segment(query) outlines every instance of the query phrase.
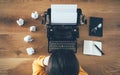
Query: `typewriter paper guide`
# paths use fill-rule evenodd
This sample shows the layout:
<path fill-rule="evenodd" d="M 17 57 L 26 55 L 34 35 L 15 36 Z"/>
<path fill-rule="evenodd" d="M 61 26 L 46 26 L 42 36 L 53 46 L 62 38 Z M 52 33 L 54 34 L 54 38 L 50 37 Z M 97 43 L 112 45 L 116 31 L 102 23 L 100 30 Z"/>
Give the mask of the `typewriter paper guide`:
<path fill-rule="evenodd" d="M 59 5 L 54 4 L 52 5 L 51 6 L 51 22 L 52 24 L 56 24 L 60 25 L 58 24 L 71 25 L 76 25 L 77 23 L 77 5 L 73 4 L 75 5 L 69 5 L 71 4 L 66 5 L 62 4 L 64 5 L 57 4 Z"/>

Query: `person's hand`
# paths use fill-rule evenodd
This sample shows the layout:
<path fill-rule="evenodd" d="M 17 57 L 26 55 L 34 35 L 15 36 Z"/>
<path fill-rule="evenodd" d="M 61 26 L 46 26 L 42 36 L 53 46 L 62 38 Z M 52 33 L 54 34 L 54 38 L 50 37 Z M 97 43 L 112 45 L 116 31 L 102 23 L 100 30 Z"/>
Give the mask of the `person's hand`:
<path fill-rule="evenodd" d="M 48 63 L 50 56 L 48 56 L 44 58 L 43 63 L 45 66 L 48 66 Z"/>

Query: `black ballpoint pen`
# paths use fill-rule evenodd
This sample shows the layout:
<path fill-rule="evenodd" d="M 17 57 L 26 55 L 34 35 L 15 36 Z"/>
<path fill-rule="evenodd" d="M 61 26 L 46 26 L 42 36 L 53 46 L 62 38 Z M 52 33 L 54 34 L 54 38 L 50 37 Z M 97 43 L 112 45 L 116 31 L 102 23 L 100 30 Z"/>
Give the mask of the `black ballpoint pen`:
<path fill-rule="evenodd" d="M 104 55 L 103 51 L 95 44 L 94 45 L 101 54 Z"/>

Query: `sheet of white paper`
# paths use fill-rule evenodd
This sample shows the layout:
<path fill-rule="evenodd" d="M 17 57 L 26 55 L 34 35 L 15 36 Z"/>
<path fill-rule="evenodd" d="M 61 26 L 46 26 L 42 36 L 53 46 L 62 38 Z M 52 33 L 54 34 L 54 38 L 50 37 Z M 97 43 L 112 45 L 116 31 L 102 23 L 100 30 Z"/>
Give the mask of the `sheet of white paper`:
<path fill-rule="evenodd" d="M 77 12 L 77 4 L 52 4 L 51 7 L 51 12 L 68 12 L 72 13 Z"/>
<path fill-rule="evenodd" d="M 90 55 L 102 56 L 101 52 L 93 45 L 96 44 L 102 51 L 102 43 L 97 41 L 84 40 L 84 45 L 83 54 Z"/>
<path fill-rule="evenodd" d="M 71 24 L 76 25 L 77 21 L 77 13 L 63 13 L 53 12 L 55 13 L 51 13 L 51 23 L 58 23 Z"/>
<path fill-rule="evenodd" d="M 92 52 L 92 41 L 90 41 L 84 40 L 84 45 L 83 49 L 84 47 L 83 54 L 90 54 L 91 56 Z"/>
<path fill-rule="evenodd" d="M 53 23 L 57 24 L 55 23 L 59 24 L 63 23 L 61 24 L 71 24 L 75 25 L 77 22 L 77 5 L 76 4 L 70 5 L 72 4 L 65 5 L 67 4 L 61 4 L 63 5 L 57 4 L 52 4 L 51 7 L 51 23 L 55 24 Z"/>

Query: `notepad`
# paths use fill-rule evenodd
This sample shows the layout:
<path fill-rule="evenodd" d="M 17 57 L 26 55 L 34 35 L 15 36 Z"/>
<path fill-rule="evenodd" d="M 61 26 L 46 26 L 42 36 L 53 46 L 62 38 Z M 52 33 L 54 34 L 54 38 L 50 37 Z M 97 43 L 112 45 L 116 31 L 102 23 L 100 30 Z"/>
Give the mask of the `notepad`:
<path fill-rule="evenodd" d="M 102 49 L 102 42 L 98 41 L 86 40 L 84 40 L 83 54 L 88 55 L 102 56 L 101 52 L 94 46 L 96 45 L 101 51 Z"/>

